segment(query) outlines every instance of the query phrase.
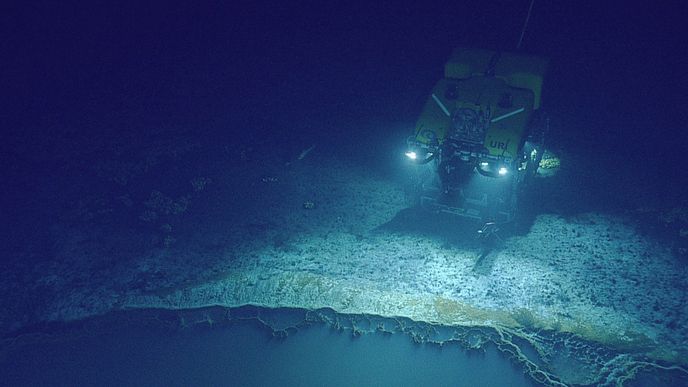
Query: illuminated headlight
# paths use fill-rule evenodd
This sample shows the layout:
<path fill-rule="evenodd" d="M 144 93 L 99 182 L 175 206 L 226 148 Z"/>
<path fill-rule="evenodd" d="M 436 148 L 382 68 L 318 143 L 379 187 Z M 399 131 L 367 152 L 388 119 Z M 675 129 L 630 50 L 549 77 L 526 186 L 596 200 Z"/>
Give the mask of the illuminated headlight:
<path fill-rule="evenodd" d="M 498 171 L 498 174 L 501 176 L 503 176 L 507 174 L 508 173 L 508 169 L 505 167 L 500 167 Z"/>
<path fill-rule="evenodd" d="M 412 160 L 416 160 L 417 158 L 417 153 L 414 151 L 407 151 L 405 154 L 408 158 Z"/>
<path fill-rule="evenodd" d="M 480 166 L 483 167 L 488 167 L 489 165 L 489 163 L 484 161 L 480 163 Z"/>

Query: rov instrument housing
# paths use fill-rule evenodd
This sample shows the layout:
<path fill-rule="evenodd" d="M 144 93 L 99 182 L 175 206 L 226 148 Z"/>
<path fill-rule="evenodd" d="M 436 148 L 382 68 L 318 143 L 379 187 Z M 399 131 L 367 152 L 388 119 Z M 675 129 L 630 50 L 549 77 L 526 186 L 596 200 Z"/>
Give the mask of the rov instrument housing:
<path fill-rule="evenodd" d="M 417 196 L 421 207 L 487 221 L 505 222 L 513 220 L 516 213 L 519 191 L 536 174 L 543 152 L 546 122 L 539 113 L 543 82 L 548 60 L 536 56 L 479 49 L 456 48 L 444 68 L 444 77 L 435 84 L 416 124 L 413 134 L 407 141 L 407 156 L 421 168 L 431 168 L 434 173 L 418 182 Z"/>

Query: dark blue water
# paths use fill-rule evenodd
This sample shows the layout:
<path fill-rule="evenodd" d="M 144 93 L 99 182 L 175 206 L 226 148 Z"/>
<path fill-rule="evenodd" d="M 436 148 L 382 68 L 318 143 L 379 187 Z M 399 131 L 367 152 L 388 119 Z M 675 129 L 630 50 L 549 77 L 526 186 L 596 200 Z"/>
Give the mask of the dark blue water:
<path fill-rule="evenodd" d="M 639 363 L 629 363 L 629 367 L 608 368 L 592 379 L 585 367 L 604 364 L 620 354 L 576 338 L 551 332 L 542 334 L 539 352 L 525 340 L 514 337 L 506 341 L 491 328 L 445 327 L 403 319 L 338 314 L 331 310 L 269 309 L 248 306 L 239 308 L 212 308 L 173 311 L 159 310 L 138 310 L 112 313 L 75 322 L 44 325 L 4 339 L 0 351 L 0 373 L 4 376 L 0 384 L 10 386 L 77 385 L 187 386 L 192 385 L 284 386 L 339 386 L 362 385 L 389 386 L 519 386 L 561 385 L 558 377 L 550 371 L 565 375 L 569 383 L 580 385 L 596 384 L 638 386 L 678 386 L 688 384 L 686 373 L 676 370 L 644 367 Z M 547 341 L 558 344 L 548 347 Z M 541 357 L 546 356 L 549 366 Z"/>
<path fill-rule="evenodd" d="M 15 386 L 59 385 L 206 386 L 364 386 L 506 386 L 533 386 L 520 366 L 512 362 L 493 345 L 487 345 L 481 350 L 468 351 L 455 342 L 443 345 L 416 343 L 406 334 L 374 332 L 353 336 L 350 331 L 339 330 L 322 322 L 290 330 L 288 336 L 276 337 L 271 329 L 253 319 L 217 323 L 212 326 L 204 322 L 182 328 L 173 320 L 155 320 L 151 312 L 129 312 L 73 326 L 65 326 L 47 335 L 24 336 L 16 341 L 11 349 L 3 351 L 0 372 L 3 376 L 2 385 Z M 170 318 L 174 313 L 161 314 Z"/>

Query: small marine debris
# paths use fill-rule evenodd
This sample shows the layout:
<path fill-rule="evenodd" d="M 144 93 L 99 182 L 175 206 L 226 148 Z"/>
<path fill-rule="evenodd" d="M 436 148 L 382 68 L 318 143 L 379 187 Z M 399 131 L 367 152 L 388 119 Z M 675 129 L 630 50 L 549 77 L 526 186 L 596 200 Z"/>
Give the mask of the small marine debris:
<path fill-rule="evenodd" d="M 294 161 L 304 160 L 303 159 L 317 146 L 314 144 L 309 147 L 303 150 L 299 155 Z M 288 166 L 293 162 L 291 161 L 287 162 L 286 161 L 285 165 Z"/>
<path fill-rule="evenodd" d="M 313 144 L 308 148 L 302 151 L 298 157 L 297 160 L 301 160 L 305 158 L 315 147 L 317 145 Z"/>
<path fill-rule="evenodd" d="M 278 182 L 278 178 L 273 176 L 265 176 L 261 178 L 261 181 L 264 183 L 273 183 Z"/>
<path fill-rule="evenodd" d="M 140 214 L 139 219 L 145 222 L 151 222 L 155 221 L 158 217 L 157 213 L 155 211 L 149 210 L 145 210 Z"/>
<path fill-rule="evenodd" d="M 194 191 L 197 192 L 203 191 L 209 183 L 213 182 L 210 178 L 204 177 L 198 177 L 191 180 L 190 183 L 192 186 Z"/>
<path fill-rule="evenodd" d="M 313 201 L 305 201 L 302 206 L 303 206 L 304 209 L 313 209 L 317 206 L 316 205 Z"/>
<path fill-rule="evenodd" d="M 223 148 L 223 152 L 228 156 L 234 158 L 238 155 L 239 161 L 244 162 L 249 162 L 253 160 L 252 156 L 254 152 L 254 148 L 250 146 L 246 146 L 237 150 L 236 146 L 225 145 Z"/>
<path fill-rule="evenodd" d="M 559 170 L 561 166 L 561 162 L 560 158 L 550 151 L 545 149 L 542 159 L 540 161 L 538 171 L 538 176 L 543 177 L 551 177 L 556 175 Z"/>
<path fill-rule="evenodd" d="M 673 208 L 663 210 L 659 210 L 659 216 L 660 221 L 666 225 L 675 224 L 684 224 L 688 223 L 688 207 L 671 207 Z"/>
<path fill-rule="evenodd" d="M 172 246 L 176 241 L 177 240 L 173 237 L 169 235 L 163 239 L 163 246 L 166 248 L 168 248 Z"/>
<path fill-rule="evenodd" d="M 540 162 L 539 167 L 545 169 L 554 169 L 560 167 L 560 161 L 559 159 L 554 157 L 549 157 L 551 158 L 543 158 Z"/>
<path fill-rule="evenodd" d="M 159 191 L 155 190 L 150 193 L 150 198 L 144 202 L 144 205 L 151 211 L 166 215 L 177 215 L 186 211 L 189 204 L 189 197 L 185 196 L 181 196 L 177 200 L 165 195 Z"/>

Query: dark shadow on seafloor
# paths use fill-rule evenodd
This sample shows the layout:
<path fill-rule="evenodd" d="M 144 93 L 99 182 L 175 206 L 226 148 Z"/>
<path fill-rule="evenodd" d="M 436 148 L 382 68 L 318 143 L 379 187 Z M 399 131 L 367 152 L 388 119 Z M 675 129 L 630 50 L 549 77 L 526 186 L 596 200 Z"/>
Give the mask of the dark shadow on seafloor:
<path fill-rule="evenodd" d="M 376 229 L 379 232 L 388 232 L 411 235 L 417 235 L 442 241 L 447 247 L 467 249 L 475 251 L 475 263 L 473 271 L 476 275 L 485 275 L 490 273 L 494 264 L 495 253 L 499 251 L 504 239 L 514 233 L 513 227 L 506 227 L 497 234 L 483 239 L 478 232 L 482 225 L 475 220 L 463 218 L 448 214 L 431 212 L 419 207 L 413 207 L 400 210 L 394 218 Z"/>
<path fill-rule="evenodd" d="M 390 232 L 405 234 L 414 234 L 432 238 L 437 238 L 451 246 L 478 247 L 477 232 L 479 226 L 476 222 L 442 213 L 434 213 L 418 207 L 413 207 L 401 210 L 389 221 L 379 226 L 376 230 Z"/>

